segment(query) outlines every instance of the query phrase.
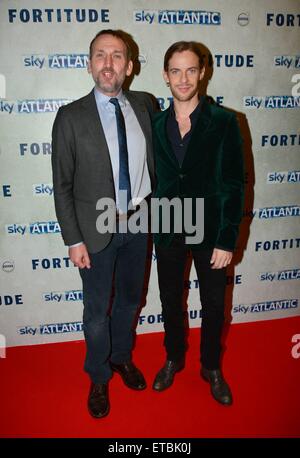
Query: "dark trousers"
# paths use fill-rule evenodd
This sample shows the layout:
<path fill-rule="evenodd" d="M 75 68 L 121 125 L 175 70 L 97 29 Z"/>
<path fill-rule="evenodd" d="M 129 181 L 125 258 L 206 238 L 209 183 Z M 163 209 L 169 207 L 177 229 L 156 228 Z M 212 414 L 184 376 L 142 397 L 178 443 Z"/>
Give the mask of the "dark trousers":
<path fill-rule="evenodd" d="M 84 368 L 94 383 L 105 383 L 111 378 L 112 374 L 109 361 L 119 364 L 130 360 L 133 343 L 133 327 L 142 296 L 147 248 L 147 234 L 141 233 L 134 234 L 128 233 L 116 233 L 107 247 L 99 253 L 90 254 L 91 264 L 91 269 L 79 269 L 83 284 L 83 302 L 84 306 L 83 319 L 83 328 L 87 350 Z M 114 298 L 111 305 L 113 278 L 114 276 Z"/>
<path fill-rule="evenodd" d="M 183 236 L 176 236 L 169 247 L 156 246 L 158 277 L 165 333 L 164 343 L 167 354 L 167 359 L 177 361 L 184 358 L 186 347 L 183 304 L 184 280 L 184 274 L 189 247 L 185 245 Z M 203 366 L 210 370 L 220 368 L 221 337 L 224 320 L 224 299 L 226 283 L 226 268 L 220 269 L 211 269 L 210 262 L 213 250 L 191 250 L 200 287 L 200 297 L 202 308 L 200 359 Z"/>

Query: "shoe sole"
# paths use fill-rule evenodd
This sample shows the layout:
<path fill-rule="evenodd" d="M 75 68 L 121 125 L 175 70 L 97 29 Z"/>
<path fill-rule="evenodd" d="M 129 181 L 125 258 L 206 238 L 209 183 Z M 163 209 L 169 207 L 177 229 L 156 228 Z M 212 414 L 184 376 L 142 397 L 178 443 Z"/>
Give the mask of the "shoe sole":
<path fill-rule="evenodd" d="M 102 414 L 101 415 L 97 415 L 93 414 L 91 410 L 88 407 L 88 411 L 90 415 L 94 418 L 99 419 L 105 417 L 109 414 L 110 410 L 110 406 L 108 406 L 107 411 L 106 411 Z"/>

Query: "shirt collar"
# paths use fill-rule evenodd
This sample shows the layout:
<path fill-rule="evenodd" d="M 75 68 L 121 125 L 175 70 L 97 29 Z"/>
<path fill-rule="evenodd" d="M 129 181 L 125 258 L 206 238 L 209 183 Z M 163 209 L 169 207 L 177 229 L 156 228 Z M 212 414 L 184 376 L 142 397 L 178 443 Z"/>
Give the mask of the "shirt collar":
<path fill-rule="evenodd" d="M 114 107 L 113 106 L 110 102 L 111 97 L 104 94 L 98 90 L 95 85 L 94 89 L 94 93 L 97 105 L 99 105 L 98 104 L 104 108 L 110 107 Z M 122 109 L 127 105 L 127 100 L 122 90 L 122 88 L 119 93 L 113 98 L 117 98 Z"/>
<path fill-rule="evenodd" d="M 205 96 L 200 96 L 199 101 L 196 107 L 190 115 L 191 122 L 195 122 L 196 119 L 200 113 L 201 112 Z M 174 104 L 172 101 L 170 108 L 170 114 L 174 119 L 175 117 L 175 115 Z"/>

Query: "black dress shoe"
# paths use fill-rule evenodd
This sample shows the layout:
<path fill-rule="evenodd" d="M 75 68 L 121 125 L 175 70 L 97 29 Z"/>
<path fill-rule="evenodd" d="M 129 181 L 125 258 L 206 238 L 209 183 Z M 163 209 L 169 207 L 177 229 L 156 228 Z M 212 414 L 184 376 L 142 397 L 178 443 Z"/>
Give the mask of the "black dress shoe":
<path fill-rule="evenodd" d="M 92 383 L 91 386 L 89 395 L 88 400 L 88 408 L 89 412 L 93 417 L 97 418 L 101 418 L 105 416 L 109 413 L 110 407 L 108 393 L 108 384 L 96 384 Z"/>
<path fill-rule="evenodd" d="M 167 360 L 165 364 L 160 370 L 157 374 L 153 383 L 153 389 L 157 391 L 162 391 L 170 387 L 172 384 L 174 380 L 175 373 L 183 369 L 184 365 L 184 361 L 183 360 L 177 361 L 179 362 L 175 361 Z"/>
<path fill-rule="evenodd" d="M 216 401 L 224 405 L 231 405 L 233 401 L 231 392 L 229 387 L 222 375 L 220 370 L 208 370 L 202 366 L 201 371 L 201 375 L 205 381 L 210 382 L 211 391 L 212 395 Z"/>
<path fill-rule="evenodd" d="M 130 361 L 125 363 L 117 364 L 111 362 L 111 366 L 112 370 L 120 374 L 122 378 L 125 385 L 132 389 L 137 390 L 142 390 L 146 388 L 146 382 L 143 375 L 139 369 Z"/>

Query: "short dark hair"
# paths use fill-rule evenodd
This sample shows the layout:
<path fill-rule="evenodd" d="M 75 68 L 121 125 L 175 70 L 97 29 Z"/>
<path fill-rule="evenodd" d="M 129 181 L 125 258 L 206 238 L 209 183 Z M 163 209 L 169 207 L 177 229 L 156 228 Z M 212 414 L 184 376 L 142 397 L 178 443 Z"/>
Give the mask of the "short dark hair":
<path fill-rule="evenodd" d="M 106 35 L 111 35 L 118 38 L 123 41 L 126 47 L 126 55 L 128 63 L 131 60 L 132 56 L 131 48 L 130 48 L 127 37 L 128 37 L 128 34 L 121 30 L 106 29 L 99 32 L 98 32 L 91 42 L 89 48 L 89 58 L 91 59 L 92 56 L 93 46 L 94 43 L 99 36 Z"/>
<path fill-rule="evenodd" d="M 168 70 L 169 61 L 173 55 L 173 54 L 177 52 L 190 51 L 197 55 L 199 59 L 199 64 L 201 69 L 204 65 L 204 56 L 201 51 L 200 47 L 198 43 L 194 41 L 178 41 L 170 46 L 166 52 L 164 58 L 164 69 L 166 73 Z"/>

